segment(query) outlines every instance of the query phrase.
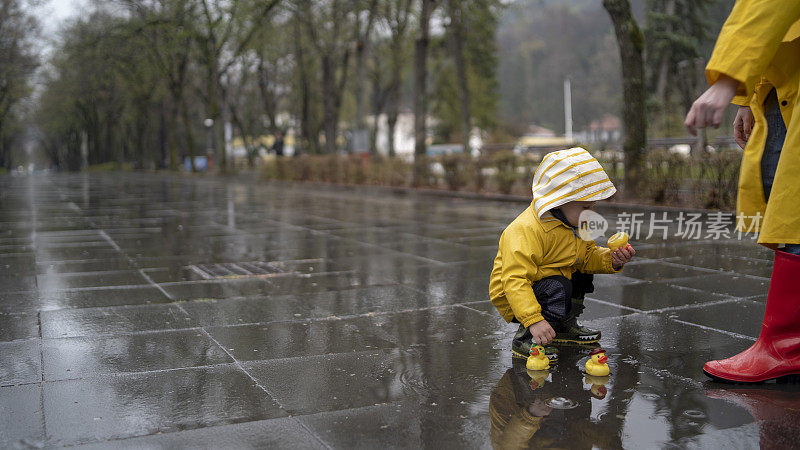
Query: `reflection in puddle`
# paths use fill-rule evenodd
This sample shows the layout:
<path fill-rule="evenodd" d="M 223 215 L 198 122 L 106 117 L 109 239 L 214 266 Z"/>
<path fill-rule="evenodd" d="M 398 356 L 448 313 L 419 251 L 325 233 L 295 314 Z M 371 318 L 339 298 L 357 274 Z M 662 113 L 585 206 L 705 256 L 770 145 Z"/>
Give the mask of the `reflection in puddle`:
<path fill-rule="evenodd" d="M 515 361 L 492 390 L 489 403 L 491 444 L 495 449 L 526 448 L 680 448 L 796 448 L 800 438 L 800 385 L 779 384 L 748 386 L 708 383 L 704 384 L 644 366 L 617 365 L 618 370 L 609 377 L 592 377 L 579 370 L 588 357 L 589 349 L 561 347 L 558 363 L 548 371 L 526 371 L 524 361 Z"/>
<path fill-rule="evenodd" d="M 556 409 L 572 409 L 578 406 L 578 403 L 572 400 L 562 397 L 554 397 L 545 401 L 545 404 L 551 408 Z"/>
<path fill-rule="evenodd" d="M 562 349 L 558 365 L 552 368 L 546 377 L 534 371 L 525 371 L 525 361 L 515 361 L 513 366 L 508 369 L 492 392 L 489 405 L 491 421 L 490 438 L 495 449 L 539 447 L 568 448 L 622 448 L 619 419 L 615 413 L 601 420 L 591 414 L 596 401 L 605 402 L 609 377 L 593 377 L 587 375 L 577 368 L 588 356 L 588 349 Z"/>

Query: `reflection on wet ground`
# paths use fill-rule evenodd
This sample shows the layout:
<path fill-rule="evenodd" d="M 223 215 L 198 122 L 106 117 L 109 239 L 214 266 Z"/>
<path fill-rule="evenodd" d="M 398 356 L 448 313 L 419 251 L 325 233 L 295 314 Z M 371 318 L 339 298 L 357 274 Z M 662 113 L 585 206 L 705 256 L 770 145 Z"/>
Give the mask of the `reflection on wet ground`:
<path fill-rule="evenodd" d="M 427 196 L 364 188 L 266 184 L 243 178 L 229 180 L 137 174 L 83 174 L 0 179 L 0 417 L 0 447 L 297 447 L 301 448 L 404 447 L 716 448 L 795 447 L 800 437 L 800 392 L 792 385 L 725 386 L 708 382 L 699 370 L 706 360 L 728 356 L 749 346 L 758 335 L 771 268 L 771 254 L 750 241 L 730 238 L 689 243 L 678 238 L 634 240 L 640 257 L 619 275 L 599 275 L 582 320 L 602 331 L 612 373 L 609 378 L 589 377 L 582 370 L 590 349 L 562 346 L 560 361 L 549 373 L 534 373 L 511 361 L 509 347 L 515 327 L 505 324 L 487 300 L 488 276 L 500 231 L 527 205 Z M 619 209 L 598 209 L 609 218 Z"/>

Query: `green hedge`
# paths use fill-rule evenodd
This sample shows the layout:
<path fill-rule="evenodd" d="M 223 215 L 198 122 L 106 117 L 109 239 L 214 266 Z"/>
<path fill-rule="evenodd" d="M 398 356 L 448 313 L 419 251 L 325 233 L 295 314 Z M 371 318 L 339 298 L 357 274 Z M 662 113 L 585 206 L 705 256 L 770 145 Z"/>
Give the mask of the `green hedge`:
<path fill-rule="evenodd" d="M 736 192 L 741 155 L 739 151 L 721 151 L 698 158 L 688 158 L 662 151 L 652 151 L 646 157 L 647 188 L 641 192 L 626 193 L 625 201 L 677 206 L 712 208 L 730 210 L 735 207 Z M 427 174 L 421 187 L 474 192 L 497 193 L 530 196 L 530 179 L 538 165 L 538 159 L 514 154 L 509 151 L 501 151 L 488 156 L 473 158 L 463 154 L 449 154 L 426 159 Z M 323 182 L 341 184 L 397 186 L 410 187 L 412 183 L 413 163 L 399 158 L 377 157 L 366 155 L 302 155 L 304 156 L 278 158 L 266 163 L 263 169 L 263 178 L 276 180 Z M 624 161 L 620 157 L 598 158 L 616 186 L 624 190 Z"/>

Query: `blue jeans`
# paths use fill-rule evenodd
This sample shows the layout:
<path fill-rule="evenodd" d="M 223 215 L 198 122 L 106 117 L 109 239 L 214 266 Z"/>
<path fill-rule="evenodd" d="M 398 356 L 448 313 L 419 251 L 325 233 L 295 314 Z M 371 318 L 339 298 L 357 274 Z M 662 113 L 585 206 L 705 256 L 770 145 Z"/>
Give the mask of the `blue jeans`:
<path fill-rule="evenodd" d="M 777 96 L 776 90 L 772 88 L 765 101 L 764 106 L 765 116 L 767 124 L 767 136 L 764 150 L 761 161 L 761 173 L 765 199 L 769 199 L 782 148 L 786 137 L 787 130 L 781 114 L 779 102 Z M 800 244 L 788 244 L 781 250 L 794 254 L 800 255 Z"/>

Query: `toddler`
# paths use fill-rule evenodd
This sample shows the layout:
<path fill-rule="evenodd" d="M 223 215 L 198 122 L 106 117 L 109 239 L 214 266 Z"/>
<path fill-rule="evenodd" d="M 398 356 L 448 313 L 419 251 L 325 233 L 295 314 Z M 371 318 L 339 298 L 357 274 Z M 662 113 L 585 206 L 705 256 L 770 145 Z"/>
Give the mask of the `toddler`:
<path fill-rule="evenodd" d="M 581 147 L 553 152 L 545 155 L 535 173 L 532 186 L 533 198 L 531 205 L 510 224 L 502 234 L 490 278 L 490 300 L 507 322 L 519 322 L 520 327 L 512 343 L 512 356 L 527 359 L 532 345 L 545 345 L 546 353 L 551 362 L 557 361 L 558 351 L 548 343 L 597 343 L 601 336 L 600 331 L 581 326 L 576 320 L 583 310 L 584 295 L 593 291 L 592 278 L 594 273 L 618 273 L 636 252 L 629 245 L 614 251 L 582 239 L 578 232 L 580 214 L 585 210 L 592 209 L 596 201 L 607 199 L 617 191 L 598 161 Z"/>

